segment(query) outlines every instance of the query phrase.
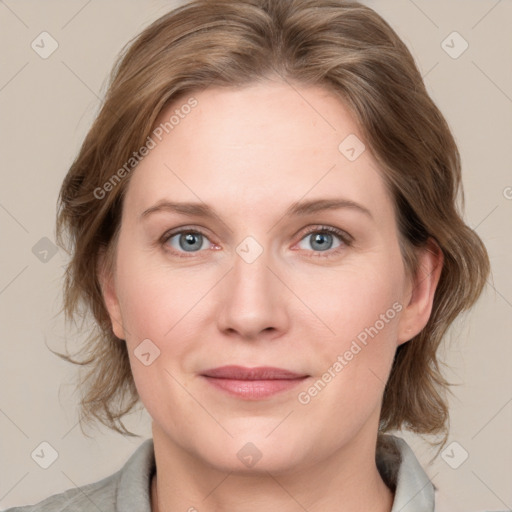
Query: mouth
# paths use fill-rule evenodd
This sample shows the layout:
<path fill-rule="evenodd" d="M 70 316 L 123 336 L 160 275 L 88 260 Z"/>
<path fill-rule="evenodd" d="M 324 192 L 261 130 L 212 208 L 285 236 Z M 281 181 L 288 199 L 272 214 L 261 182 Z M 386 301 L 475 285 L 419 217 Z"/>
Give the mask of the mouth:
<path fill-rule="evenodd" d="M 298 385 L 310 376 L 309 375 L 297 373 L 285 369 L 273 367 L 259 367 L 251 368 L 231 365 L 210 369 L 205 371 L 201 375 L 207 382 L 217 389 L 227 393 L 232 396 L 249 400 L 260 400 L 291 389 Z"/>

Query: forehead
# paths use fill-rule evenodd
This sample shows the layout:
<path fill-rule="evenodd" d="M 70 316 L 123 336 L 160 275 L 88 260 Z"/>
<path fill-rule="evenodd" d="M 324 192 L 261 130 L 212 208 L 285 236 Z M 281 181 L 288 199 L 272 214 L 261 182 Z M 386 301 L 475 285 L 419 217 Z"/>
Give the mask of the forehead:
<path fill-rule="evenodd" d="M 361 137 L 354 118 L 340 99 L 327 89 L 319 86 L 307 86 L 277 81 L 267 81 L 236 88 L 226 87 L 213 87 L 185 96 L 175 101 L 160 113 L 156 126 L 164 123 L 182 110 L 190 113 L 181 116 L 178 124 L 171 129 L 175 139 L 192 135 L 186 132 L 185 127 L 192 125 L 194 129 L 193 137 L 212 141 L 225 147 L 234 147 L 241 146 L 245 149 L 263 147 L 278 148 L 296 148 L 296 151 L 334 147 L 336 150 L 338 138 L 344 134 L 354 133 Z M 190 109 L 185 106 L 192 96 L 196 101 L 197 105 Z"/>
<path fill-rule="evenodd" d="M 165 197 L 166 193 L 173 199 L 214 203 L 221 201 L 246 209 L 259 208 L 272 196 L 277 204 L 281 198 L 287 205 L 307 194 L 314 196 L 344 196 L 356 201 L 378 202 L 386 191 L 376 163 L 367 148 L 355 159 L 347 158 L 346 145 L 353 146 L 358 153 L 364 148 L 364 141 L 354 118 L 342 101 L 331 92 L 321 87 L 307 87 L 278 82 L 266 82 L 241 88 L 209 88 L 181 98 L 162 111 L 155 125 L 161 140 L 154 136 L 155 146 L 139 164 L 132 177 L 126 199 L 140 210 Z M 193 108 L 184 106 L 194 104 Z"/>

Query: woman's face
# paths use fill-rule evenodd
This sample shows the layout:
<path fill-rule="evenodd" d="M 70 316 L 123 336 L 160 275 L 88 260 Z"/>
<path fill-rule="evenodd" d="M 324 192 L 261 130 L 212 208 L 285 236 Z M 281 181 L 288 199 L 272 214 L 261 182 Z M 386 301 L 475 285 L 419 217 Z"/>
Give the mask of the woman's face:
<path fill-rule="evenodd" d="M 376 436 L 382 396 L 397 346 L 413 337 L 425 324 L 429 313 L 428 298 L 419 306 L 410 300 L 414 284 L 407 279 L 399 247 L 393 204 L 377 167 L 352 117 L 342 103 L 323 89 L 268 82 L 240 89 L 210 88 L 194 95 L 193 108 L 183 108 L 189 97 L 164 110 L 157 124 L 167 122 L 178 108 L 173 123 L 153 133 L 151 147 L 134 172 L 125 196 L 114 278 L 103 287 L 115 334 L 126 341 L 135 382 L 142 401 L 154 421 L 154 432 L 170 445 L 225 471 L 252 467 L 273 472 L 314 464 L 358 442 L 365 445 Z M 266 366 L 292 373 L 277 371 L 247 371 Z M 233 365 L 239 369 L 212 370 Z"/>

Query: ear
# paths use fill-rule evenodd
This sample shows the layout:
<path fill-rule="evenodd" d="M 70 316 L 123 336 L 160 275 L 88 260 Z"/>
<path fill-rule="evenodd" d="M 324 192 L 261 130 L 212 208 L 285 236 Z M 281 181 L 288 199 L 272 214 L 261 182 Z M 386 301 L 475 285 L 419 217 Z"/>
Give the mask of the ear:
<path fill-rule="evenodd" d="M 122 340 L 125 340 L 125 331 L 123 325 L 120 306 L 115 286 L 114 273 L 107 263 L 107 257 L 106 250 L 102 249 L 100 252 L 98 259 L 97 272 L 98 278 L 102 292 L 104 302 L 107 309 L 115 336 Z"/>
<path fill-rule="evenodd" d="M 434 239 L 429 238 L 425 247 L 418 249 L 418 264 L 416 273 L 409 281 L 403 297 L 404 308 L 400 318 L 397 344 L 400 345 L 408 341 L 421 332 L 427 323 L 430 317 L 432 309 L 435 291 L 439 281 L 444 260 L 442 251 L 437 243 Z"/>

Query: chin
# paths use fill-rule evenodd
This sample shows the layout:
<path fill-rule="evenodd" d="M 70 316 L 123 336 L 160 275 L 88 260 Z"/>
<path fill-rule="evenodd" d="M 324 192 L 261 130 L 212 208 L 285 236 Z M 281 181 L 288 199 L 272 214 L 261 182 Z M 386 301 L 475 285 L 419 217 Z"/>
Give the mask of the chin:
<path fill-rule="evenodd" d="M 287 440 L 284 436 L 276 436 L 272 438 L 273 434 L 267 437 L 268 431 L 264 434 L 248 432 L 246 435 L 240 435 L 233 438 L 225 439 L 223 443 L 213 442 L 207 447 L 197 447 L 196 453 L 209 465 L 223 472 L 231 472 L 244 475 L 265 473 L 277 474 L 291 471 L 304 462 L 305 454 L 305 445 L 303 440 L 297 443 L 292 442 L 289 436 Z"/>

